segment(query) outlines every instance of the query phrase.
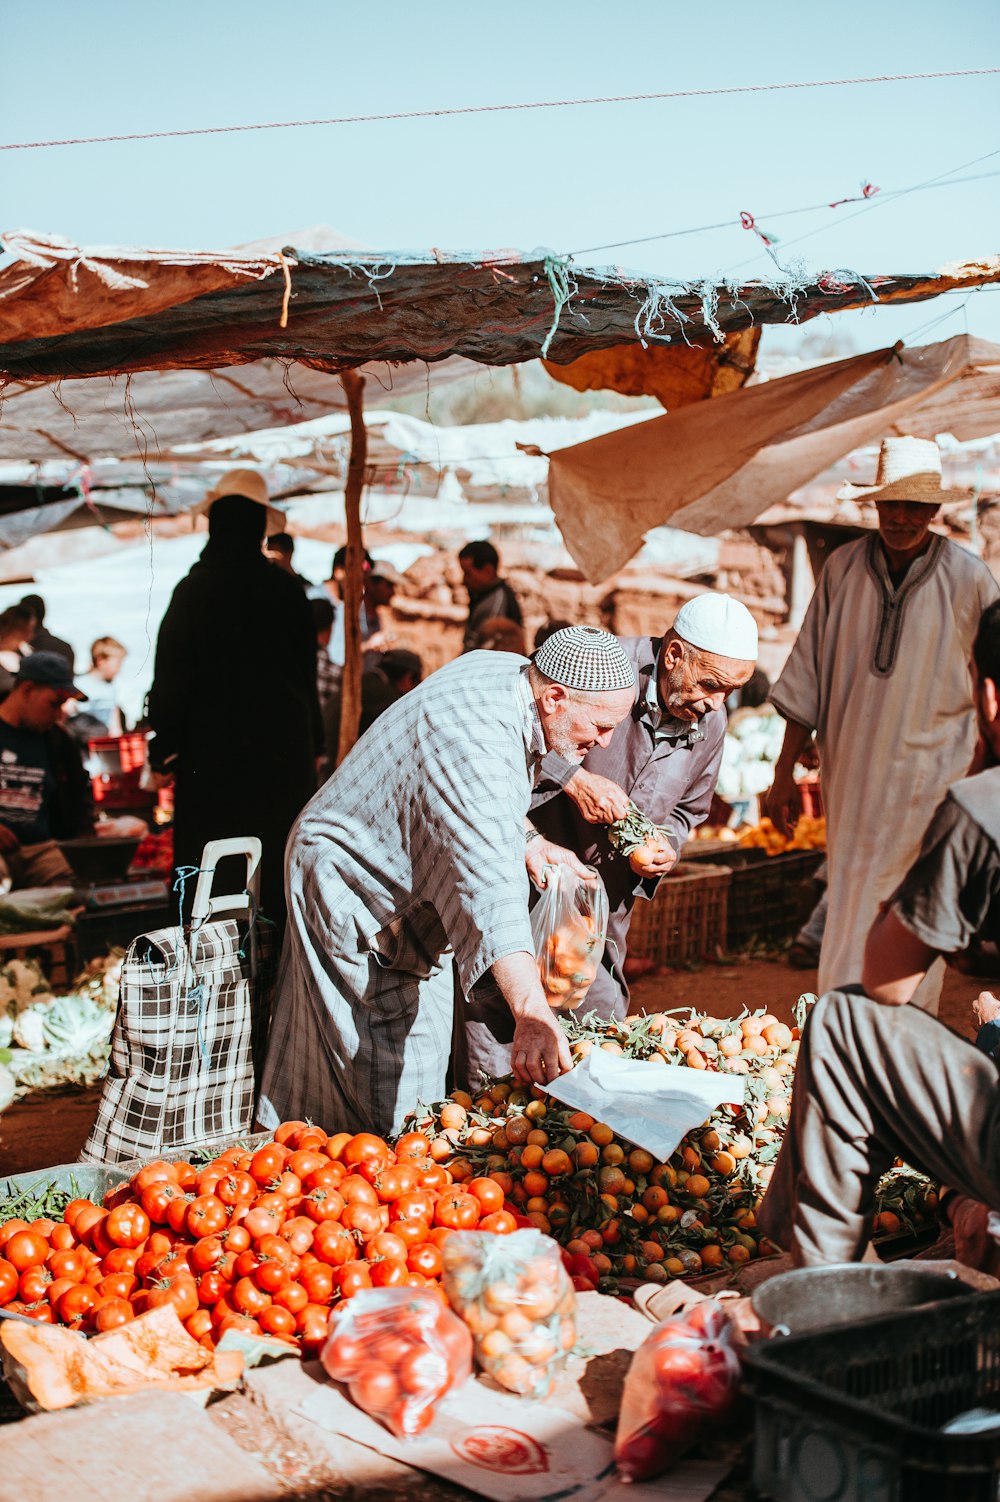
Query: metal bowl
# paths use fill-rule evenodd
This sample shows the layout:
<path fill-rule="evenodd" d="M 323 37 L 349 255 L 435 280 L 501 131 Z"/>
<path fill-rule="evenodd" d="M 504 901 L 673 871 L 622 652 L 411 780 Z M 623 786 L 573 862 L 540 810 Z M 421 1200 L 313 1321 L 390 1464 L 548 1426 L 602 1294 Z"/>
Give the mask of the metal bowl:
<path fill-rule="evenodd" d="M 797 1334 L 884 1315 L 967 1293 L 968 1289 L 955 1274 L 927 1270 L 915 1261 L 902 1261 L 894 1264 L 856 1263 L 801 1269 L 778 1274 L 761 1284 L 751 1296 L 751 1305 L 764 1326 L 773 1334 Z"/>

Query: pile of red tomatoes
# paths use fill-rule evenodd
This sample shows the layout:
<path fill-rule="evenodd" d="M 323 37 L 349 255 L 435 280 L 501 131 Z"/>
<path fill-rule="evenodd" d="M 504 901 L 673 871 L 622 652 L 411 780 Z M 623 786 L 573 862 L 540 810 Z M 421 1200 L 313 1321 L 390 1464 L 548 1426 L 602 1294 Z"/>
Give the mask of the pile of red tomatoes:
<path fill-rule="evenodd" d="M 509 1235 L 524 1220 L 504 1208 L 504 1188 L 488 1176 L 455 1185 L 448 1170 L 433 1160 L 427 1137 L 414 1131 L 400 1138 L 393 1148 L 374 1134 L 328 1134 L 304 1122 L 286 1122 L 275 1131 L 273 1139 L 251 1150 L 232 1146 L 200 1170 L 188 1163 L 152 1162 L 106 1196 L 102 1206 L 80 1198 L 68 1203 L 62 1221 L 13 1219 L 0 1226 L 0 1307 L 75 1329 L 109 1330 L 160 1304 L 172 1303 L 189 1333 L 210 1347 L 230 1327 L 277 1337 L 315 1354 L 327 1336 L 331 1310 L 363 1288 L 429 1287 L 446 1303 L 440 1287 L 443 1242 L 454 1230 L 473 1229 Z"/>

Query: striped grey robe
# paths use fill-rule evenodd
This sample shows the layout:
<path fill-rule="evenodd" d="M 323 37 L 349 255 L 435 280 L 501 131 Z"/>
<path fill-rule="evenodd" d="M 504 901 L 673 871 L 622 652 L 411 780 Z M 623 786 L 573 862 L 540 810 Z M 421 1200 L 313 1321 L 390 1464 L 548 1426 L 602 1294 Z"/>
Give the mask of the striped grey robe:
<path fill-rule="evenodd" d="M 301 814 L 285 851 L 288 921 L 259 1110 L 260 1121 L 268 1129 L 285 1119 L 309 1118 L 327 1129 L 395 1131 L 419 1098 L 429 1103 L 443 1097 L 450 1049 L 453 1006 L 452 950 L 462 992 L 467 995 L 498 958 L 531 949 L 523 825 L 544 740 L 529 685 L 524 657 L 480 650 L 442 668 L 381 716 Z"/>

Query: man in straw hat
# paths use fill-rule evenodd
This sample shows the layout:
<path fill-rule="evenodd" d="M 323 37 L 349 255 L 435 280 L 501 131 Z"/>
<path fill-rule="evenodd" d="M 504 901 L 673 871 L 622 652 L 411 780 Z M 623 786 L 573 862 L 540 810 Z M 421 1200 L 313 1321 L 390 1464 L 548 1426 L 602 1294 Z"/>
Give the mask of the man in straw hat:
<path fill-rule="evenodd" d="M 602 962 L 581 1009 L 609 1018 L 626 1016 L 628 997 L 624 968 L 629 927 L 636 897 L 651 897 L 688 835 L 708 814 L 717 780 L 727 722 L 725 699 L 751 677 L 758 650 L 758 629 L 749 609 L 727 594 L 705 592 L 684 604 L 663 637 L 617 638 L 635 671 L 638 687 L 636 701 L 609 741 L 591 749 L 581 765 L 563 763 L 554 752 L 545 757 L 526 832 L 526 864 L 536 886 L 544 886 L 546 865 L 566 861 L 597 872 L 609 896 L 609 924 Z M 456 1073 L 476 1084 L 482 1071 L 497 1076 L 510 1068 L 510 1019 L 488 996 L 473 997 L 461 1016 L 465 1037 L 456 1036 Z M 613 849 L 605 826 L 627 814 L 632 804 L 672 834 L 651 865 Z M 540 664 L 556 636 L 545 641 L 534 659 Z"/>
<path fill-rule="evenodd" d="M 937 443 L 903 436 L 882 443 L 875 486 L 845 488 L 840 498 L 873 500 L 878 510 L 878 532 L 838 548 L 825 565 L 798 638 L 770 698 L 788 723 L 766 809 L 778 828 L 788 833 L 801 808 L 792 772 L 815 730 L 820 754 L 828 835 L 829 905 L 816 989 L 820 992 L 860 982 L 865 939 L 880 906 L 892 893 L 916 856 L 928 821 L 950 784 L 968 772 L 977 740 L 968 665 L 971 647 L 984 609 L 1000 594 L 990 570 L 968 551 L 930 530 L 944 497 Z M 913 1000 L 936 1012 L 943 968 L 935 964 Z"/>
<path fill-rule="evenodd" d="M 611 635 L 595 628 L 574 627 L 557 634 L 544 661 L 533 663 L 513 654 L 476 651 L 448 664 L 386 711 L 305 809 L 290 837 L 286 860 L 289 919 L 259 1113 L 266 1128 L 288 1117 L 317 1119 L 332 1129 L 394 1131 L 417 1102 L 443 1096 L 452 1034 L 453 979 L 450 949 L 463 993 L 472 995 L 479 984 L 496 987 L 514 1018 L 513 1065 L 520 1079 L 543 1084 L 571 1066 L 565 1037 L 546 1002 L 539 982 L 529 922 L 523 827 L 538 767 L 548 749 L 577 764 L 594 746 L 606 744 L 635 701 L 635 674 L 630 658 Z"/>

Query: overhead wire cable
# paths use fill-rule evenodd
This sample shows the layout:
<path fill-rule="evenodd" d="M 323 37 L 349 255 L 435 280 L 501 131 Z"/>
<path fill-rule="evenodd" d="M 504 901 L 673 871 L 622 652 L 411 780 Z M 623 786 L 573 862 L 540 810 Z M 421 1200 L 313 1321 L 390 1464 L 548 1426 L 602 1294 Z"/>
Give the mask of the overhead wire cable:
<path fill-rule="evenodd" d="M 946 186 L 954 174 L 1000 155 L 1000 149 L 996 149 L 963 163 L 905 189 L 895 191 L 890 199 L 884 200 L 895 202 L 911 193 L 935 187 Z M 867 199 L 863 206 L 846 215 L 841 216 L 791 239 L 780 243 L 783 254 L 786 249 L 833 227 L 837 227 L 878 208 L 882 199 L 882 194 Z M 759 253 L 726 269 L 726 275 L 751 264 L 758 259 Z"/>
<path fill-rule="evenodd" d="M 700 98 L 913 81 L 990 76 L 1000 73 L 1000 67 L 952 70 L 757 84 L 745 84 L 608 96 L 449 107 L 310 119 L 113 134 L 86 137 L 0 143 L 0 150 L 24 150 L 54 147 L 240 133 L 254 131 L 387 122 L 534 110 L 692 98 Z"/>
<path fill-rule="evenodd" d="M 740 226 L 739 215 L 734 215 L 724 220 L 708 224 L 573 250 L 565 253 L 574 257 L 706 232 Z M 887 202 L 912 192 L 929 190 L 993 178 L 1000 175 L 998 170 L 940 182 L 932 181 L 915 184 L 907 188 L 896 190 L 880 190 L 878 196 L 879 202 Z M 760 221 L 770 223 L 776 219 L 831 209 L 832 205 L 829 201 L 798 208 L 759 214 Z M 865 201 L 871 206 L 876 206 L 874 195 Z M 835 222 L 844 222 L 855 215 L 848 215 Z"/>

